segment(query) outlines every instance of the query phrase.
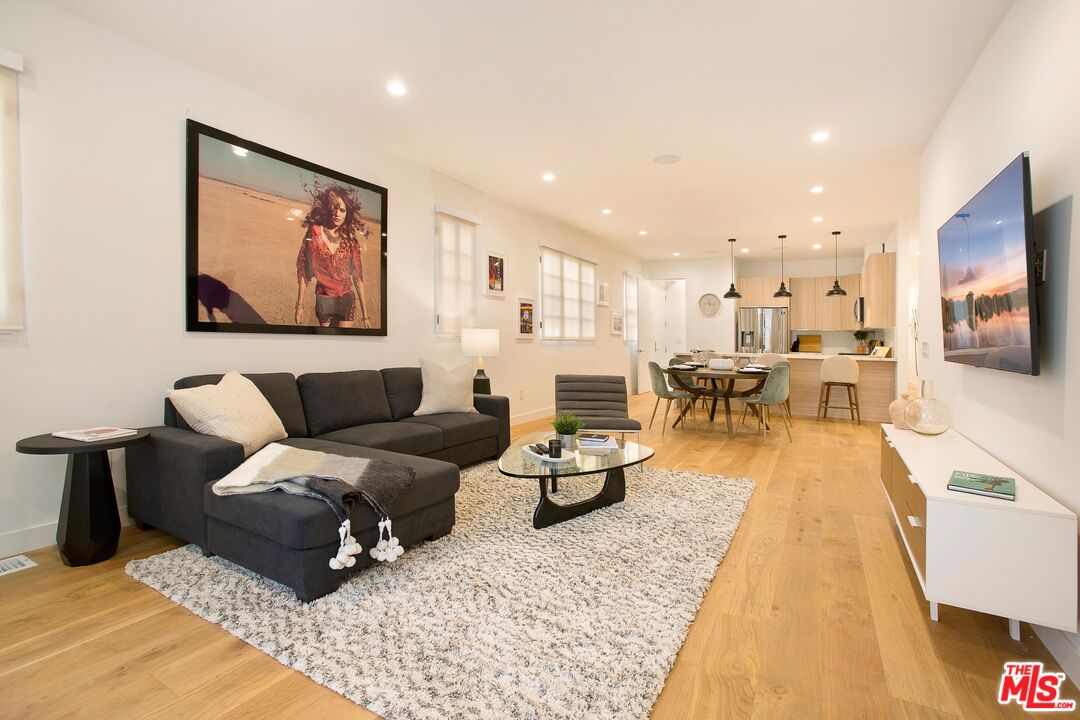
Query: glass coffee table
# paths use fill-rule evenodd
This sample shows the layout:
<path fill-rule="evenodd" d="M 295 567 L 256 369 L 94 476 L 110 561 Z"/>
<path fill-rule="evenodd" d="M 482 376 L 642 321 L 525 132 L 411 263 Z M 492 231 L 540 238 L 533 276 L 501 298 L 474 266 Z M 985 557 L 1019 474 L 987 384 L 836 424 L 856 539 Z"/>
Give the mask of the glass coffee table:
<path fill-rule="evenodd" d="M 542 461 L 524 452 L 523 448 L 538 442 L 546 442 L 555 436 L 550 432 L 538 432 L 523 436 L 511 444 L 498 460 L 498 471 L 510 477 L 535 479 L 539 481 L 540 498 L 533 515 L 533 528 L 540 529 L 571 519 L 624 500 L 625 496 L 625 483 L 624 468 L 643 463 L 655 455 L 652 448 L 631 441 L 617 440 L 619 447 L 602 455 L 586 454 L 578 451 L 577 444 L 572 448 L 562 450 L 563 455 L 574 454 L 574 459 L 562 462 Z M 606 473 L 605 483 L 598 494 L 588 499 L 569 504 L 562 504 L 553 500 L 549 494 L 558 492 L 558 478 L 595 474 Z"/>

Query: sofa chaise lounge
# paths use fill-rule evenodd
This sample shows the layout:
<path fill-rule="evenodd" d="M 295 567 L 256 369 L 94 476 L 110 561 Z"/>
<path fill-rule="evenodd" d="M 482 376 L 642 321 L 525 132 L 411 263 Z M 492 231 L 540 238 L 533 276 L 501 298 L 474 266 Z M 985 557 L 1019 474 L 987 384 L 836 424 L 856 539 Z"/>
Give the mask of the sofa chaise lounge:
<path fill-rule="evenodd" d="M 419 367 L 302 374 L 277 373 L 245 375 L 257 386 L 278 415 L 288 435 L 283 444 L 347 456 L 380 459 L 413 467 L 416 479 L 393 512 L 393 530 L 404 547 L 449 534 L 455 522 L 455 495 L 459 486 L 459 467 L 499 456 L 509 444 L 509 399 L 500 396 L 474 395 L 477 412 L 414 416 L 421 400 L 422 382 Z M 275 493 L 220 497 L 212 493 L 212 484 L 244 462 L 241 444 L 193 431 L 166 398 L 164 426 L 151 428 L 150 440 L 127 448 L 128 513 L 141 526 L 152 526 L 199 546 L 207 555 L 218 555 L 291 588 L 300 600 L 309 601 L 335 590 L 348 571 L 334 571 L 327 566 L 339 543 L 338 522 L 332 510 L 320 500 Z M 378 540 L 377 514 L 364 502 L 352 510 L 351 529 L 365 551 L 358 557 L 353 572 L 374 563 L 366 551 Z M 219 382 L 221 374 L 186 377 L 174 383 L 177 389 Z"/>

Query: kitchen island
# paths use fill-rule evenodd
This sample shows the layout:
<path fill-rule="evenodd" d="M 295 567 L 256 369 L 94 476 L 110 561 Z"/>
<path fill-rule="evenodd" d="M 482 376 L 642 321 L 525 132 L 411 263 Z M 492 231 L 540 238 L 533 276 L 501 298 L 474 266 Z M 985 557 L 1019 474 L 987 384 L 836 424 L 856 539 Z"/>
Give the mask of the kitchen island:
<path fill-rule="evenodd" d="M 896 360 L 892 358 L 880 358 L 863 355 L 847 355 L 859 364 L 860 373 L 858 389 L 862 420 L 876 423 L 889 421 L 888 406 L 896 397 Z M 782 356 L 789 361 L 791 368 L 790 405 L 792 415 L 816 417 L 820 388 L 820 370 L 822 361 L 831 355 L 820 353 L 787 353 Z M 846 394 L 833 392 L 832 403 L 838 405 L 846 405 Z M 851 418 L 846 410 L 829 410 L 829 418 Z M 744 353 L 718 353 L 727 357 L 755 357 Z M 677 357 L 690 359 L 691 355 L 680 352 Z"/>

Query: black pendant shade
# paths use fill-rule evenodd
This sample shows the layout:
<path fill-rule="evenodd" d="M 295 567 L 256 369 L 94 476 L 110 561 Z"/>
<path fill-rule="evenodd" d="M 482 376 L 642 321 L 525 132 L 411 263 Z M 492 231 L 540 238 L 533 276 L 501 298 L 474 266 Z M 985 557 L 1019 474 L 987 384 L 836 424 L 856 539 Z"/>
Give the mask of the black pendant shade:
<path fill-rule="evenodd" d="M 722 296 L 726 299 L 738 299 L 743 296 L 737 290 L 734 283 L 734 266 L 733 262 L 734 258 L 734 246 L 736 239 L 731 237 L 728 241 L 731 249 L 731 275 L 732 281 L 729 290 Z"/>
<path fill-rule="evenodd" d="M 778 290 L 773 295 L 773 297 L 784 298 L 788 298 L 792 297 L 792 293 L 787 289 L 784 280 L 784 243 L 787 236 L 782 234 L 778 236 L 781 242 L 781 282 Z"/>
<path fill-rule="evenodd" d="M 827 297 L 847 296 L 847 292 L 841 287 L 838 278 L 838 237 L 841 231 L 833 231 L 832 234 L 834 237 L 834 285 L 826 294 Z"/>

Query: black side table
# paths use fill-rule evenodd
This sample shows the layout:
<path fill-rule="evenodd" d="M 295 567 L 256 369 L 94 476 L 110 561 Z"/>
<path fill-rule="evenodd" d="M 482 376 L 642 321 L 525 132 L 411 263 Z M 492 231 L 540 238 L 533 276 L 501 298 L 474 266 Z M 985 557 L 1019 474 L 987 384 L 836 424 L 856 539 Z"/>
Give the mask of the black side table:
<path fill-rule="evenodd" d="M 85 566 L 103 561 L 115 555 L 119 539 L 120 521 L 107 450 L 122 447 L 146 440 L 149 436 L 149 430 L 139 430 L 136 434 L 114 439 L 91 442 L 83 442 L 56 437 L 46 434 L 22 439 L 15 444 L 17 452 L 29 454 L 69 454 L 64 489 L 57 530 L 57 544 L 64 563 L 69 566 Z"/>

